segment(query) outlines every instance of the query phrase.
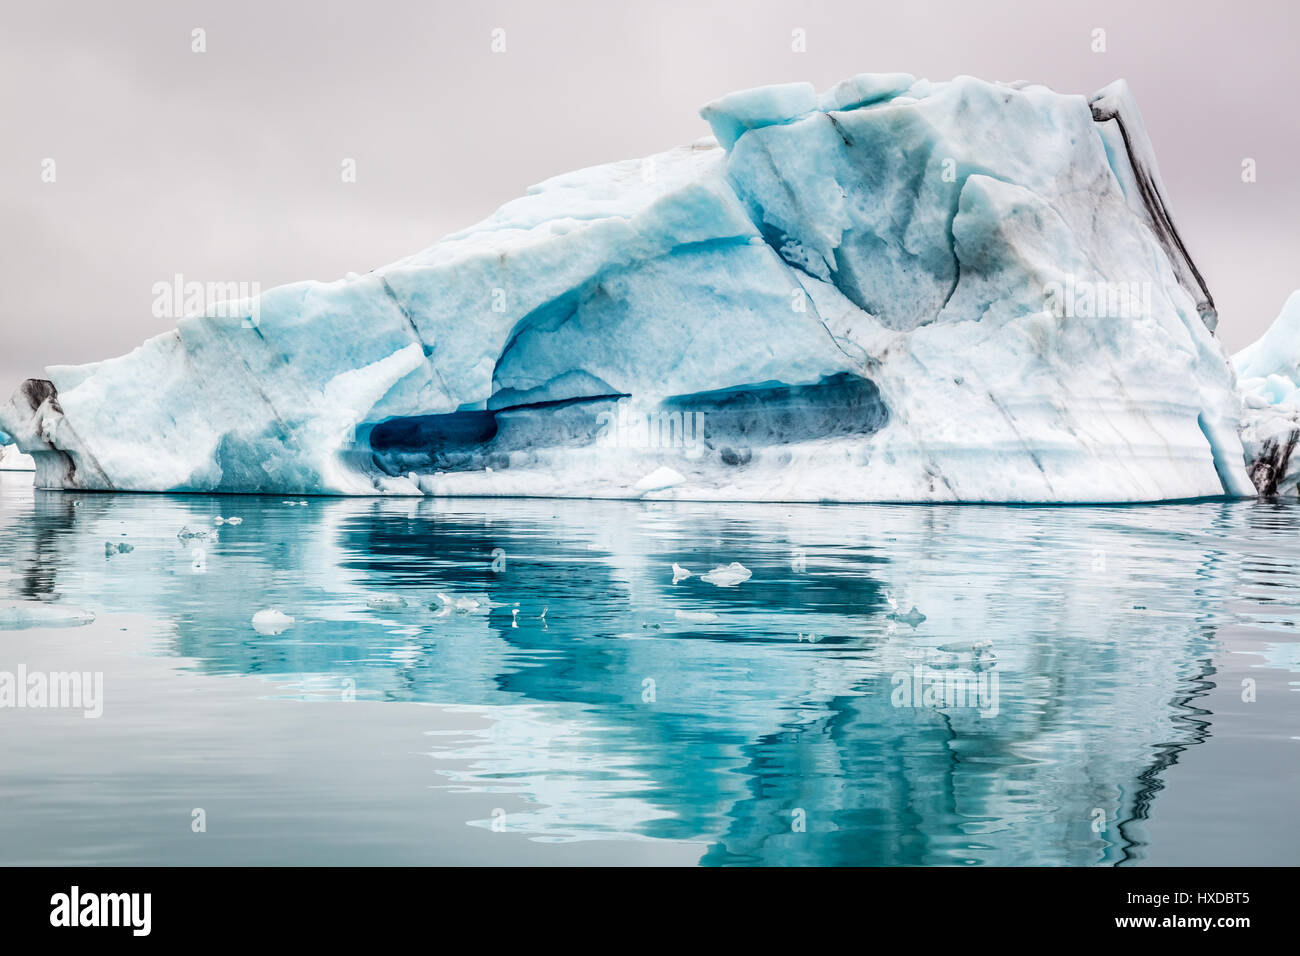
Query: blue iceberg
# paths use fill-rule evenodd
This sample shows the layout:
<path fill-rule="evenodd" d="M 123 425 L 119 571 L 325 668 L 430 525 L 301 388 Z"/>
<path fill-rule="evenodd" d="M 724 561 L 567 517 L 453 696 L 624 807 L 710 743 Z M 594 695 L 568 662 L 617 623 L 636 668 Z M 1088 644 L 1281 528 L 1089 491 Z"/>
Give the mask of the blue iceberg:
<path fill-rule="evenodd" d="M 0 413 L 0 423 L 35 460 L 40 488 L 300 494 L 561 496 L 700 500 L 1110 502 L 1254 494 L 1238 430 L 1243 409 L 1232 369 L 1216 337 L 1214 303 L 1177 232 L 1139 112 L 1122 81 L 1089 98 L 963 76 L 942 84 L 892 74 L 856 76 L 821 94 L 805 83 L 731 93 L 701 110 L 714 135 L 654 156 L 571 172 L 539 184 L 480 223 L 367 275 L 286 285 L 232 306 L 192 314 L 127 355 L 91 365 L 49 367 L 45 378 L 27 380 Z"/>

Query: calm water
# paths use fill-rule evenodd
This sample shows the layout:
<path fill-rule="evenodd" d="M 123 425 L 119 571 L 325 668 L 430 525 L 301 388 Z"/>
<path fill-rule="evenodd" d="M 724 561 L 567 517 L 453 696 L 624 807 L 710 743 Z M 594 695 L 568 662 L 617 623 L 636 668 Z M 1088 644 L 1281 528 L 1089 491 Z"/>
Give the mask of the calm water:
<path fill-rule="evenodd" d="M 1063 864 L 1300 863 L 1300 639 L 1300 507 L 1252 502 L 1097 508 L 722 505 L 490 500 L 359 500 L 34 493 L 29 476 L 0 475 L 0 610 L 14 599 L 95 612 L 94 624 L 0 628 L 0 671 L 103 673 L 103 716 L 87 720 L 80 709 L 0 708 L 0 863 L 266 863 Z M 702 580 L 700 574 L 737 561 L 753 576 L 732 588 Z M 271 607 L 296 619 L 282 634 L 260 634 L 249 621 Z M 186 526 L 215 531 L 208 539 L 177 537 Z M 674 562 L 694 573 L 674 585 Z"/>

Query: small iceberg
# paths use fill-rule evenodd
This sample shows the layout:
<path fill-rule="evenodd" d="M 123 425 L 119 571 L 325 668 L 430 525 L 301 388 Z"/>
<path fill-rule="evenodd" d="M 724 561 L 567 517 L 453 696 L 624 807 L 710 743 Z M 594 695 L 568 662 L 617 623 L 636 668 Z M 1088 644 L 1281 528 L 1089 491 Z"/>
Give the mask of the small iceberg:
<path fill-rule="evenodd" d="M 720 616 L 713 612 L 698 612 L 678 610 L 675 613 L 675 619 L 690 623 L 713 623 L 720 620 Z"/>
<path fill-rule="evenodd" d="M 70 627 L 81 626 L 92 623 L 96 616 L 90 611 L 81 608 L 38 601 L 0 601 L 0 630 L 15 630 L 42 627 Z"/>
<path fill-rule="evenodd" d="M 441 605 L 437 616 L 444 616 L 454 611 L 462 613 L 470 613 L 506 606 L 502 603 L 493 601 L 486 597 L 451 596 L 440 592 L 436 596 Z M 544 610 L 542 617 L 546 614 Z"/>
<path fill-rule="evenodd" d="M 885 615 L 888 620 L 909 625 L 914 629 L 927 618 L 914 604 L 908 613 L 900 612 L 900 604 L 889 589 L 884 589 L 883 594 L 890 611 Z"/>
<path fill-rule="evenodd" d="M 926 620 L 926 615 L 919 611 L 917 607 L 913 606 L 907 614 L 891 613 L 886 616 L 891 620 L 908 625 L 914 628 Z"/>
<path fill-rule="evenodd" d="M 733 587 L 750 579 L 753 573 L 738 562 L 733 562 L 728 565 L 715 567 L 712 571 L 702 575 L 700 579 L 720 587 Z"/>
<path fill-rule="evenodd" d="M 379 595 L 373 596 L 367 600 L 367 607 L 378 610 L 395 610 L 407 607 L 407 601 L 399 595 L 387 594 L 389 595 Z"/>
<path fill-rule="evenodd" d="M 991 641 L 972 642 L 968 641 L 960 641 L 942 645 L 927 652 L 925 656 L 927 664 L 932 667 L 941 668 L 970 667 L 976 669 L 989 669 L 997 663 L 997 657 L 993 650 Z"/>
<path fill-rule="evenodd" d="M 295 619 L 276 609 L 267 609 L 259 611 L 253 615 L 251 623 L 253 627 L 259 634 L 271 636 L 280 634 L 292 627 L 295 623 Z"/>
<path fill-rule="evenodd" d="M 692 576 L 692 572 L 682 567 L 676 563 L 672 563 L 673 585 Z"/>

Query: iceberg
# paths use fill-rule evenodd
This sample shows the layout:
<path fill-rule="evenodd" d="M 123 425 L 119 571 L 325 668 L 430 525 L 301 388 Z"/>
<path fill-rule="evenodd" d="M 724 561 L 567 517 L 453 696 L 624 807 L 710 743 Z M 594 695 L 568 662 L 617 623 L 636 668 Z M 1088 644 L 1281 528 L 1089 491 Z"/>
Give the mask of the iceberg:
<path fill-rule="evenodd" d="M 0 471 L 34 471 L 35 463 L 31 456 L 22 453 L 13 441 L 13 439 L 4 432 L 0 430 Z"/>
<path fill-rule="evenodd" d="M 862 74 L 821 93 L 805 83 L 734 92 L 701 109 L 713 135 L 659 154 L 559 175 L 432 247 L 361 276 L 281 286 L 240 304 L 192 314 L 127 355 L 84 366 L 52 366 L 0 408 L 0 423 L 35 460 L 39 488 L 342 495 L 485 495 L 779 501 L 1121 502 L 1255 494 L 1238 432 L 1243 407 L 1227 357 L 1214 335 L 1215 305 L 1176 228 L 1140 113 L 1122 80 L 1089 97 L 965 77 L 936 83 L 902 74 Z"/>
<path fill-rule="evenodd" d="M 1286 494 L 1294 496 L 1300 491 L 1300 457 L 1293 454 L 1300 437 L 1300 290 L 1291 294 L 1278 317 L 1261 338 L 1232 356 L 1245 406 L 1242 423 L 1242 437 L 1250 475 L 1260 495 L 1268 496 Z"/>

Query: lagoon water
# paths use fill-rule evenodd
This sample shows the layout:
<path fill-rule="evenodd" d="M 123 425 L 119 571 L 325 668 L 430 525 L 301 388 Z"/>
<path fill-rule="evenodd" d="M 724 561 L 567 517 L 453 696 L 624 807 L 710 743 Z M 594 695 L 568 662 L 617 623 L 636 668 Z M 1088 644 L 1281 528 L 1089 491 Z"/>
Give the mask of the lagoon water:
<path fill-rule="evenodd" d="M 1300 633 L 1300 505 L 1252 501 L 1116 507 L 830 506 L 561 501 L 105 495 L 33 491 L 29 475 L 0 474 L 0 606 L 89 609 L 95 622 L 61 627 L 0 616 L 0 672 L 103 674 L 102 716 L 74 708 L 0 707 L 0 863 L 371 863 L 1000 865 L 1293 864 L 1300 862 Z M 736 561 L 753 575 L 727 588 L 700 576 Z M 253 628 L 252 615 L 274 608 L 295 619 L 289 629 Z M 674 584 L 674 562 L 693 574 Z"/>

